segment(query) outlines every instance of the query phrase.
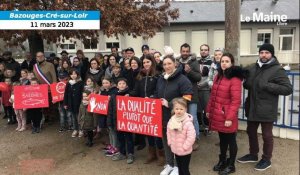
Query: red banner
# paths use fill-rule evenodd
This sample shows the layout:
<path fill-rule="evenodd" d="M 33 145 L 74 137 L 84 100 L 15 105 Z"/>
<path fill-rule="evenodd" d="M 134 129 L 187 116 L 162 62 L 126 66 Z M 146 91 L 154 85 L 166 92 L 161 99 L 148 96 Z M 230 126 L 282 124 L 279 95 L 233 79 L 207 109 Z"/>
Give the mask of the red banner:
<path fill-rule="evenodd" d="M 106 96 L 94 94 L 90 94 L 90 97 L 88 106 L 87 111 L 90 112 L 101 114 L 107 115 L 108 110 L 109 96 Z"/>
<path fill-rule="evenodd" d="M 146 135 L 158 137 L 162 137 L 162 107 L 161 100 L 159 99 L 141 98 L 121 96 L 117 96 L 117 128 L 118 130 Z"/>
<path fill-rule="evenodd" d="M 48 96 L 48 85 L 46 84 L 44 85 L 34 85 L 18 86 L 14 86 L 14 89 L 15 109 L 23 109 L 36 108 L 40 108 L 49 107 Z"/>
<path fill-rule="evenodd" d="M 66 84 L 66 82 L 57 82 L 59 83 L 54 83 L 50 85 L 51 94 L 52 98 L 52 103 L 56 103 L 57 102 L 63 101 L 64 95 Z"/>

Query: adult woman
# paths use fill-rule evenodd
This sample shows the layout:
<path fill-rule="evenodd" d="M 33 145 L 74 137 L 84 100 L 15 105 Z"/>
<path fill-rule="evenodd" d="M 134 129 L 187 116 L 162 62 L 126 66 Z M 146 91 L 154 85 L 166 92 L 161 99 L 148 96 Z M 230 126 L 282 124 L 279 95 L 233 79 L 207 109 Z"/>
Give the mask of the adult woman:
<path fill-rule="evenodd" d="M 133 90 L 134 86 L 135 86 L 136 78 L 140 71 L 141 67 L 141 63 L 139 59 L 135 57 L 134 57 L 129 60 L 129 62 L 130 68 L 127 74 L 125 75 L 124 75 L 128 82 L 128 86 L 130 91 Z"/>
<path fill-rule="evenodd" d="M 141 97 L 145 98 L 153 97 L 156 87 L 157 79 L 158 79 L 156 70 L 156 66 L 155 61 L 152 55 L 148 54 L 142 56 L 143 63 L 143 67 L 137 76 L 137 80 L 133 91 L 131 91 L 130 95 L 133 96 Z M 148 156 L 147 160 L 143 163 L 148 164 L 154 161 L 158 158 L 159 162 L 157 164 L 161 166 L 164 165 L 164 156 L 162 140 L 161 138 L 155 137 L 147 136 L 148 142 L 149 143 Z"/>
<path fill-rule="evenodd" d="M 154 51 L 154 57 L 156 64 L 156 70 L 159 74 L 163 72 L 163 66 L 162 62 L 161 57 L 162 56 L 160 52 L 156 51 L 155 53 Z"/>
<path fill-rule="evenodd" d="M 209 101 L 206 110 L 206 114 L 210 121 L 210 129 L 213 130 L 218 131 L 219 135 L 220 143 L 220 151 L 219 160 L 218 164 L 213 167 L 213 171 L 219 171 L 219 174 L 223 175 L 235 172 L 235 168 L 234 164 L 237 153 L 236 134 L 238 127 L 238 118 L 237 114 L 241 103 L 241 87 L 243 78 L 241 68 L 234 65 L 234 57 L 229 53 L 224 53 L 221 59 L 221 65 L 218 70 L 218 74 L 214 80 Z M 230 158 L 226 162 L 226 153 L 229 145 Z"/>
<path fill-rule="evenodd" d="M 178 168 L 174 166 L 174 155 L 171 151 L 170 147 L 168 146 L 166 133 L 167 129 L 167 124 L 171 116 L 171 112 L 172 106 L 171 102 L 174 98 L 181 97 L 187 100 L 191 101 L 191 96 L 193 92 L 192 85 L 188 78 L 181 73 L 181 70 L 177 69 L 176 68 L 175 58 L 171 55 L 167 55 L 163 60 L 163 64 L 164 72 L 158 79 L 156 89 L 155 98 L 161 98 L 163 106 L 162 112 L 163 116 L 163 145 L 165 153 L 166 161 L 166 165 L 164 169 L 159 175 L 167 175 L 174 171 L 175 173 L 178 172 Z"/>
<path fill-rule="evenodd" d="M 109 57 L 108 64 L 109 62 L 107 69 L 106 67 L 105 76 L 111 78 L 112 76 L 112 69 L 117 63 L 116 57 L 114 55 L 110 55 Z"/>
<path fill-rule="evenodd" d="M 68 75 L 71 67 L 71 63 L 70 62 L 68 59 L 62 59 L 62 64 L 61 68 L 58 73 L 58 75 L 63 73 L 67 75 Z"/>
<path fill-rule="evenodd" d="M 109 62 L 108 64 L 109 55 L 104 55 L 103 58 L 103 63 L 101 65 L 102 70 L 106 70 L 106 67 L 107 69 Z"/>
<path fill-rule="evenodd" d="M 94 59 L 95 58 L 96 58 L 100 64 L 101 66 L 103 63 L 103 54 L 101 53 L 95 53 Z"/>
<path fill-rule="evenodd" d="M 80 74 L 82 78 L 82 75 L 83 77 L 86 72 L 83 72 L 82 69 L 82 65 L 81 61 L 78 57 L 74 57 L 72 65 L 72 68 L 76 69 Z"/>
<path fill-rule="evenodd" d="M 82 64 L 82 69 L 81 67 L 82 74 L 81 78 L 84 80 L 85 79 L 85 75 L 88 69 L 89 65 L 89 59 L 86 57 L 85 56 L 82 50 L 77 50 L 76 54 L 77 56 L 80 60 Z"/>
<path fill-rule="evenodd" d="M 95 58 L 94 58 L 90 60 L 90 67 L 86 75 L 88 77 L 92 77 L 96 82 L 100 87 L 101 85 L 101 79 L 104 74 L 104 72 L 105 71 L 101 70 L 100 65 L 97 59 Z"/>
<path fill-rule="evenodd" d="M 223 49 L 221 48 L 216 48 L 214 52 L 214 60 L 210 67 L 209 73 L 208 76 L 208 84 L 210 88 L 212 87 L 213 83 L 213 81 L 216 75 L 217 75 L 218 69 L 220 66 L 220 60 L 223 54 Z"/>

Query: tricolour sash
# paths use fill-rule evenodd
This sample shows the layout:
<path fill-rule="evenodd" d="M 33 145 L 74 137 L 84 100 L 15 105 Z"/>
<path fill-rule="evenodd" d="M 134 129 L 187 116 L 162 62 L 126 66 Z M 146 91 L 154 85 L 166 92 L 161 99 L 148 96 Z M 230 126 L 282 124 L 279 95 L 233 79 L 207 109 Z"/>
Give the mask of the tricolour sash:
<path fill-rule="evenodd" d="M 50 85 L 50 82 L 47 78 L 43 73 L 40 68 L 38 64 L 37 63 L 34 65 L 34 69 L 37 73 L 37 76 L 39 76 L 39 79 L 43 80 L 44 82 L 45 83 L 49 85 Z"/>

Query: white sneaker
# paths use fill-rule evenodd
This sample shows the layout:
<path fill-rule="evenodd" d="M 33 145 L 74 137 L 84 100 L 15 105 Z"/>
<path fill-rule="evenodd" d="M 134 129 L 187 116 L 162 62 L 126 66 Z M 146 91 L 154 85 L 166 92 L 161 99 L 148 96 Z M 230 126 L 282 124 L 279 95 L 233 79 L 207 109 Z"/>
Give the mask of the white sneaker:
<path fill-rule="evenodd" d="M 171 171 L 170 175 L 179 175 L 178 168 L 179 167 L 174 166 L 172 172 Z"/>
<path fill-rule="evenodd" d="M 82 130 L 80 130 L 78 136 L 79 137 L 83 137 L 84 134 Z"/>
<path fill-rule="evenodd" d="M 165 164 L 163 171 L 161 171 L 160 175 L 168 175 L 172 172 L 173 168 L 172 166 L 171 168 L 171 166 L 167 164 L 166 166 Z"/>
<path fill-rule="evenodd" d="M 76 130 L 74 130 L 71 136 L 73 137 L 77 137 L 78 133 L 78 131 Z"/>

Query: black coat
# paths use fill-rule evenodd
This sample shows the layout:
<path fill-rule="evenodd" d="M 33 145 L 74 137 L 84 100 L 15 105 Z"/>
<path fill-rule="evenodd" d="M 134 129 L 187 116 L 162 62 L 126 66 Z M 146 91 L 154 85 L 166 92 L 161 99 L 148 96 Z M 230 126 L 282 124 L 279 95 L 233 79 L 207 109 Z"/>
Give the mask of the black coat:
<path fill-rule="evenodd" d="M 14 70 L 15 72 L 15 79 L 18 80 L 19 80 L 21 73 L 21 68 L 19 63 L 13 59 L 9 60 L 11 61 L 4 61 L 5 65 L 6 68 L 9 69 Z"/>
<path fill-rule="evenodd" d="M 187 77 L 191 82 L 193 86 L 193 96 L 191 102 L 194 103 L 198 103 L 199 100 L 198 95 L 198 89 L 197 82 L 201 81 L 201 77 L 200 68 L 199 62 L 196 59 L 196 57 L 192 57 L 192 55 L 188 62 L 186 63 L 181 63 L 179 69 L 182 69 L 182 73 L 187 76 Z M 190 72 L 187 73 L 184 68 L 185 68 L 185 64 L 188 64 L 191 69 Z"/>
<path fill-rule="evenodd" d="M 89 71 L 87 72 L 85 77 L 87 77 L 85 79 L 89 77 L 92 77 L 96 83 L 100 86 L 102 85 L 102 80 L 101 79 L 104 75 L 104 71 L 100 69 L 98 73 L 94 74 Z"/>
<path fill-rule="evenodd" d="M 124 95 L 129 94 L 129 89 L 127 88 L 126 90 L 122 91 L 117 91 L 115 94 L 111 95 L 110 102 L 109 100 L 107 122 L 107 126 L 110 127 L 115 128 L 113 129 L 117 130 L 117 103 L 116 96 L 126 96 Z"/>
<path fill-rule="evenodd" d="M 246 90 L 247 88 L 250 97 L 247 97 L 245 106 L 246 114 L 249 121 L 268 122 L 272 122 L 277 121 L 278 103 L 278 99 L 279 95 L 290 95 L 293 91 L 292 86 L 288 77 L 287 76 L 285 71 L 280 65 L 276 58 L 274 58 L 274 61 L 269 64 L 266 64 L 261 67 L 257 64 L 253 64 L 246 68 L 248 74 L 245 81 L 243 85 Z"/>
<path fill-rule="evenodd" d="M 133 90 L 131 91 L 130 92 L 130 96 L 141 97 L 153 97 L 155 92 L 157 81 L 158 77 L 156 76 L 143 76 L 141 80 L 137 80 L 135 83 L 135 86 Z"/>
<path fill-rule="evenodd" d="M 79 111 L 79 107 L 81 103 L 82 98 L 82 94 L 84 86 L 83 80 L 82 82 L 81 80 L 76 83 L 72 85 L 68 82 L 66 85 L 64 96 L 63 106 L 67 106 L 67 110 L 72 112 L 74 113 L 78 113 Z"/>
<path fill-rule="evenodd" d="M 34 60 L 33 58 L 29 63 L 29 65 L 25 59 L 21 64 L 21 69 L 27 69 L 28 71 L 32 71 L 33 69 L 33 67 L 36 62 L 35 58 Z"/>
<path fill-rule="evenodd" d="M 166 99 L 169 103 L 169 108 L 163 106 L 163 112 L 162 110 L 163 116 L 163 126 L 166 128 L 168 122 L 171 116 L 172 105 L 171 101 L 175 98 L 179 97 L 183 97 L 183 95 L 191 95 L 193 94 L 193 90 L 192 85 L 188 78 L 185 75 L 184 76 L 178 68 L 170 77 L 166 80 L 162 74 L 159 78 L 157 82 L 156 89 L 154 97 L 157 98 L 162 98 Z"/>
<path fill-rule="evenodd" d="M 124 76 L 127 80 L 127 85 L 128 83 L 129 90 L 133 90 L 134 86 L 135 88 L 135 83 L 137 80 L 136 78 L 140 70 L 139 69 L 134 71 L 135 70 L 130 69 Z"/>

